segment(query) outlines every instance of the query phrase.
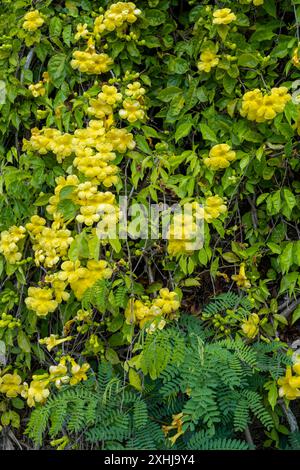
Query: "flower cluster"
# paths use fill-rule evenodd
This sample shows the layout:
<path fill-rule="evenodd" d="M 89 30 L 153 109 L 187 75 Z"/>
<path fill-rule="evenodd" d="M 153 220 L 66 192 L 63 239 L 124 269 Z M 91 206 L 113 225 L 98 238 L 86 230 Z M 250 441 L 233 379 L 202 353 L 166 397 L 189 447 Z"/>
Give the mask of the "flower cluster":
<path fill-rule="evenodd" d="M 208 73 L 212 70 L 211 69 L 217 66 L 219 62 L 219 58 L 215 52 L 209 49 L 205 49 L 200 55 L 200 59 L 197 64 L 198 70 L 201 71 Z"/>
<path fill-rule="evenodd" d="M 280 87 L 278 88 L 272 88 L 271 93 L 263 95 L 262 91 L 258 89 L 253 90 L 245 93 L 243 97 L 241 112 L 241 115 L 252 121 L 263 122 L 274 119 L 278 113 L 283 112 L 286 104 L 292 99 L 286 87 Z"/>
<path fill-rule="evenodd" d="M 32 134 L 29 141 L 24 140 L 23 149 L 36 152 L 42 155 L 51 152 L 55 154 L 58 162 L 61 163 L 65 158 L 75 154 L 73 165 L 93 183 L 102 184 L 106 187 L 110 187 L 118 182 L 118 167 L 111 162 L 116 158 L 115 150 L 123 154 L 128 148 L 132 150 L 135 146 L 133 135 L 126 130 L 108 126 L 104 127 L 104 123 L 101 119 L 113 112 L 111 105 L 98 98 L 90 100 L 90 105 L 88 112 L 96 116 L 98 120 L 91 120 L 86 128 L 76 130 L 73 135 L 66 133 L 62 133 L 58 130 L 49 128 L 37 129 L 32 129 Z M 71 175 L 75 182 L 76 177 Z M 56 197 L 59 192 L 56 188 Z M 70 184 L 78 184 L 78 181 Z M 112 99 L 112 93 L 109 98 Z"/>
<path fill-rule="evenodd" d="M 88 45 L 85 51 L 77 50 L 73 52 L 73 59 L 71 62 L 71 67 L 76 70 L 78 69 L 80 72 L 90 74 L 102 74 L 108 72 L 111 68 L 113 64 L 113 59 L 105 53 L 97 53 L 93 41 L 91 37 L 88 42 Z"/>
<path fill-rule="evenodd" d="M 204 210 L 197 202 L 193 202 L 190 207 L 191 210 L 186 210 L 182 213 L 175 213 L 167 233 L 168 243 L 167 249 L 170 256 L 176 256 L 184 254 L 191 254 L 195 249 L 195 244 L 198 240 L 200 235 L 198 228 L 202 226 L 198 223 L 204 218 Z"/>
<path fill-rule="evenodd" d="M 43 80 L 40 81 L 35 84 L 32 84 L 28 87 L 32 94 L 35 98 L 40 96 L 44 96 L 46 92 L 44 85 L 49 82 L 49 76 L 48 72 L 44 72 L 43 75 Z"/>
<path fill-rule="evenodd" d="M 58 302 L 53 298 L 53 290 L 48 288 L 29 287 L 28 292 L 28 296 L 25 300 L 26 305 L 28 309 L 33 310 L 37 316 L 42 317 L 46 316 L 50 313 L 54 312 L 58 306 Z"/>
<path fill-rule="evenodd" d="M 62 263 L 61 270 L 57 275 L 59 280 L 68 282 L 71 288 L 75 295 L 78 300 L 82 299 L 84 292 L 94 284 L 97 280 L 104 279 L 109 279 L 112 274 L 112 269 L 109 267 L 107 262 L 103 260 L 98 261 L 94 260 L 88 260 L 86 267 L 82 266 L 79 260 L 73 261 L 66 261 Z"/>
<path fill-rule="evenodd" d="M 296 361 L 291 368 L 291 366 L 287 366 L 286 371 L 285 377 L 279 378 L 277 382 L 279 386 L 279 397 L 285 397 L 289 400 L 293 400 L 300 397 L 300 362 Z M 292 375 L 294 371 L 295 375 Z"/>
<path fill-rule="evenodd" d="M 44 21 L 38 10 L 34 10 L 34 11 L 27 12 L 24 17 L 23 28 L 24 29 L 32 32 L 35 31 L 43 25 Z"/>
<path fill-rule="evenodd" d="M 50 227 L 46 227 L 46 220 L 43 218 L 36 215 L 31 217 L 30 222 L 25 225 L 31 237 L 32 241 L 32 247 L 34 251 L 34 256 L 35 264 L 38 266 L 42 265 L 50 268 L 54 266 L 59 262 L 60 258 L 66 255 L 69 247 L 73 239 L 70 231 L 66 229 L 64 225 L 60 229 L 60 222 L 54 221 Z"/>
<path fill-rule="evenodd" d="M 14 398 L 21 394 L 23 390 L 22 380 L 20 376 L 18 375 L 16 371 L 15 370 L 13 374 L 7 373 L 1 376 L 0 377 L 0 393 L 2 393 L 6 395 L 6 397 L 10 398 Z"/>
<path fill-rule="evenodd" d="M 214 196 L 207 197 L 204 206 L 204 217 L 205 221 L 209 223 L 220 216 L 222 214 L 226 213 L 227 211 L 227 207 L 224 201 L 220 196 L 216 195 Z"/>
<path fill-rule="evenodd" d="M 75 385 L 82 381 L 87 380 L 87 376 L 86 374 L 90 367 L 88 363 L 80 365 L 72 358 L 69 356 L 63 356 L 60 360 L 59 364 L 55 366 L 50 366 L 48 373 L 32 376 L 32 380 L 29 385 L 25 381 L 23 384 L 23 388 L 21 392 L 21 396 L 27 399 L 27 403 L 29 407 L 34 407 L 37 403 L 44 404 L 50 394 L 50 388 L 51 384 L 55 384 L 56 388 L 59 388 L 65 384 Z"/>
<path fill-rule="evenodd" d="M 98 35 L 104 32 L 110 32 L 122 27 L 126 23 L 134 23 L 141 14 L 141 10 L 137 9 L 135 4 L 131 2 L 118 2 L 113 4 L 105 11 L 104 15 L 100 15 L 95 19 L 94 28 L 94 34 Z"/>
<path fill-rule="evenodd" d="M 22 254 L 18 245 L 18 243 L 24 239 L 26 235 L 26 229 L 22 226 L 19 227 L 15 226 L 10 226 L 9 230 L 1 232 L 0 239 L 0 251 L 4 256 L 8 263 L 14 264 L 22 259 Z"/>
<path fill-rule="evenodd" d="M 230 162 L 234 161 L 236 158 L 236 153 L 231 149 L 229 145 L 225 144 L 219 144 L 214 146 L 213 146 L 209 153 L 209 157 L 204 159 L 204 164 L 210 169 L 215 171 L 226 168 L 230 166 Z"/>
<path fill-rule="evenodd" d="M 219 9 L 214 12 L 213 15 L 213 24 L 218 25 L 226 25 L 236 20 L 236 15 L 228 8 L 222 8 L 224 9 Z"/>
<path fill-rule="evenodd" d="M 259 329 L 259 325 L 260 321 L 259 317 L 256 313 L 252 313 L 245 322 L 243 322 L 241 326 L 243 331 L 245 334 L 249 339 L 253 339 L 258 333 Z"/>
<path fill-rule="evenodd" d="M 162 329 L 166 323 L 164 318 L 171 319 L 176 318 L 177 312 L 180 306 L 177 293 L 170 291 L 166 287 L 159 290 L 159 297 L 153 300 L 147 299 L 145 301 L 130 299 L 130 300 L 125 311 L 126 324 L 134 324 L 138 323 L 140 328 L 143 328 L 145 324 L 150 324 L 149 328 L 150 332 L 157 328 Z"/>

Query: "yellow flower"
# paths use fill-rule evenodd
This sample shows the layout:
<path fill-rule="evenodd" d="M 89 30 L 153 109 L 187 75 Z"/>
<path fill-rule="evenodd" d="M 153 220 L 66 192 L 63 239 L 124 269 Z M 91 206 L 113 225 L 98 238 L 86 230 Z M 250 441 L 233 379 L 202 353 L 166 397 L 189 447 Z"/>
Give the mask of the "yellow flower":
<path fill-rule="evenodd" d="M 47 337 L 39 340 L 40 345 L 41 344 L 45 344 L 47 348 L 48 351 L 51 351 L 52 349 L 60 344 L 64 343 L 64 342 L 72 340 L 74 338 L 71 336 L 69 336 L 65 338 L 58 339 L 58 335 L 51 334 L 50 337 Z"/>
<path fill-rule="evenodd" d="M 208 73 L 210 72 L 212 68 L 217 66 L 219 62 L 219 58 L 217 57 L 216 53 L 208 49 L 204 51 L 203 51 L 200 56 L 200 60 L 197 64 L 198 70 L 201 71 Z"/>
<path fill-rule="evenodd" d="M 42 375 L 33 375 L 32 380 L 29 386 L 25 383 L 24 384 L 25 388 L 21 394 L 24 398 L 27 398 L 27 403 L 29 407 L 33 407 L 38 403 L 44 404 L 46 400 L 50 393 L 49 388 L 49 377 L 47 373 Z"/>
<path fill-rule="evenodd" d="M 245 273 L 245 265 L 243 262 L 240 266 L 239 274 L 235 275 L 232 275 L 231 278 L 232 280 L 236 281 L 236 282 L 238 286 L 243 288 L 248 289 L 251 287 L 251 284 L 247 277 Z"/>
<path fill-rule="evenodd" d="M 136 82 L 127 85 L 127 90 L 126 88 L 125 94 L 133 99 L 137 100 L 141 98 L 146 92 L 146 90 L 142 87 L 141 83 L 136 81 Z"/>
<path fill-rule="evenodd" d="M 22 381 L 21 377 L 15 372 L 12 374 L 8 373 L 0 377 L 0 393 L 6 394 L 7 398 L 12 398 L 17 397 L 18 394 L 21 394 L 22 390 L 23 390 Z"/>
<path fill-rule="evenodd" d="M 103 85 L 102 87 L 102 91 L 98 96 L 99 99 L 105 102 L 110 105 L 114 105 L 114 104 L 122 100 L 122 94 L 118 92 L 117 88 L 114 86 Z"/>
<path fill-rule="evenodd" d="M 4 256 L 8 263 L 13 264 L 21 260 L 22 256 L 18 243 L 24 239 L 26 235 L 26 229 L 22 226 L 19 227 L 15 226 L 11 226 L 8 230 L 1 232 L 0 239 L 0 251 Z"/>
<path fill-rule="evenodd" d="M 285 377 L 278 379 L 278 385 L 280 386 L 279 391 L 279 396 L 281 397 L 285 397 L 289 400 L 293 400 L 299 397 L 300 397 L 300 376 L 296 376 L 298 377 L 292 376 L 292 370 L 290 366 L 287 366 L 286 373 Z"/>
<path fill-rule="evenodd" d="M 242 325 L 242 329 L 248 338 L 252 339 L 258 334 L 259 328 L 259 321 L 260 323 L 259 317 L 256 313 L 252 313 L 248 318 Z"/>
<path fill-rule="evenodd" d="M 227 209 L 227 208 L 223 200 L 220 196 L 211 196 L 206 199 L 204 207 L 204 216 L 205 220 L 209 223 L 212 222 L 213 219 L 218 218 L 221 214 L 226 213 Z"/>
<path fill-rule="evenodd" d="M 87 376 L 86 373 L 89 369 L 90 367 L 88 363 L 85 363 L 81 366 L 73 361 L 73 364 L 71 368 L 71 372 L 72 376 L 70 380 L 70 385 L 75 385 L 80 382 L 84 380 L 87 380 Z"/>
<path fill-rule="evenodd" d="M 261 91 L 258 89 L 244 93 L 241 111 L 241 115 L 252 121 L 263 122 L 274 119 L 278 113 L 283 112 L 286 104 L 292 99 L 286 87 L 279 87 L 277 88 L 272 88 L 271 93 L 263 95 Z"/>
<path fill-rule="evenodd" d="M 51 289 L 47 288 L 43 288 L 29 287 L 28 292 L 28 296 L 25 300 L 26 305 L 28 309 L 35 311 L 36 315 L 43 317 L 49 313 L 55 311 L 58 305 L 58 302 L 52 298 L 53 293 Z"/>
<path fill-rule="evenodd" d="M 125 99 L 123 102 L 123 109 L 119 110 L 119 114 L 122 119 L 126 119 L 131 123 L 138 121 L 136 120 L 141 120 L 145 117 L 145 113 L 143 109 L 141 109 L 141 105 L 139 101 L 137 101 L 129 99 Z"/>
<path fill-rule="evenodd" d="M 32 84 L 28 87 L 34 97 L 44 96 L 46 91 L 45 89 L 42 81 L 39 82 L 35 84 Z"/>
<path fill-rule="evenodd" d="M 75 40 L 79 40 L 81 38 L 86 38 L 89 34 L 86 23 L 84 24 L 79 23 L 77 26 L 77 33 L 75 35 Z"/>
<path fill-rule="evenodd" d="M 213 14 L 214 19 L 213 20 L 213 24 L 219 25 L 222 24 L 228 24 L 236 20 L 236 15 L 230 11 L 232 10 L 228 8 L 223 8 L 225 9 L 220 9 L 216 10 Z"/>
<path fill-rule="evenodd" d="M 43 25 L 44 21 L 38 10 L 34 10 L 27 13 L 24 17 L 23 28 L 26 30 L 31 31 L 35 31 L 40 27 Z"/>
<path fill-rule="evenodd" d="M 232 151 L 229 145 L 225 144 L 217 144 L 210 150 L 209 157 L 204 159 L 204 164 L 209 168 L 216 171 L 220 169 L 227 168 L 230 164 L 230 162 L 236 160 L 236 152 Z"/>
<path fill-rule="evenodd" d="M 178 299 L 178 294 L 174 291 L 170 292 L 168 288 L 162 288 L 159 292 L 159 297 L 153 301 L 153 305 L 154 307 L 158 307 L 164 315 L 171 317 L 169 318 L 174 318 L 174 313 L 176 313 L 180 307 L 180 303 Z"/>
<path fill-rule="evenodd" d="M 103 53 L 98 54 L 94 52 L 84 51 L 77 51 L 73 52 L 73 58 L 74 58 L 71 62 L 71 66 L 73 69 L 77 69 L 81 72 L 91 74 L 100 74 L 105 73 L 109 71 L 113 63 L 113 61 L 107 54 Z"/>
<path fill-rule="evenodd" d="M 164 425 L 162 427 L 163 433 L 164 431 L 165 436 L 169 436 L 168 435 L 171 430 L 176 430 L 177 432 L 175 435 L 170 438 L 169 439 L 172 445 L 174 445 L 176 441 L 184 432 L 182 429 L 183 423 L 183 414 L 181 411 L 181 413 L 174 415 L 172 415 L 172 421 L 171 425 L 168 426 Z"/>

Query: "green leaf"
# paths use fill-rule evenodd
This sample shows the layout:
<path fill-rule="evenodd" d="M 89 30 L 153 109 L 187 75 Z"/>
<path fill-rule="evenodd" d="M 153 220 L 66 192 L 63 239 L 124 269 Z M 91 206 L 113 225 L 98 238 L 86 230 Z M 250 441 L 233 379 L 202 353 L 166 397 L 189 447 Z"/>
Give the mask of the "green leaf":
<path fill-rule="evenodd" d="M 230 263 L 236 263 L 240 261 L 239 257 L 237 257 L 234 253 L 230 252 L 225 252 L 227 253 L 222 254 L 222 256 L 225 260 L 226 261 Z"/>
<path fill-rule="evenodd" d="M 130 368 L 129 371 L 129 382 L 136 390 L 141 391 L 142 391 L 142 384 L 140 376 L 133 368 Z"/>
<path fill-rule="evenodd" d="M 23 330 L 19 330 L 17 337 L 18 346 L 19 346 L 21 350 L 27 353 L 30 353 L 31 349 L 30 341 L 28 337 L 24 332 Z"/>
<path fill-rule="evenodd" d="M 177 126 L 175 134 L 175 140 L 176 142 L 189 134 L 193 125 L 193 122 L 191 121 L 187 121 Z"/>
<path fill-rule="evenodd" d="M 246 53 L 245 54 L 241 54 L 238 58 L 238 62 L 237 62 L 239 66 L 247 67 L 251 68 L 255 68 L 258 64 L 259 62 L 257 58 L 254 54 Z"/>
<path fill-rule="evenodd" d="M 75 217 L 79 208 L 72 200 L 68 199 L 62 199 L 58 204 L 58 210 L 63 216 L 65 220 L 72 219 Z"/>
<path fill-rule="evenodd" d="M 61 53 L 60 53 L 53 55 L 50 59 L 48 63 L 48 70 L 51 82 L 55 85 L 53 86 L 59 87 L 62 83 L 65 77 L 66 73 L 66 58 L 65 54 Z"/>
<path fill-rule="evenodd" d="M 144 11 L 144 15 L 146 19 L 150 26 L 157 26 L 161 24 L 165 23 L 166 19 L 166 13 L 160 10 L 156 9 L 145 9 Z"/>
<path fill-rule="evenodd" d="M 300 317 L 300 305 L 298 305 L 294 311 L 292 315 L 292 319 L 291 324 L 293 325 Z"/>
<path fill-rule="evenodd" d="M 208 140 L 213 142 L 217 142 L 217 138 L 215 133 L 208 125 L 204 123 L 200 123 L 200 129 L 204 140 Z"/>
<path fill-rule="evenodd" d="M 174 96 L 175 96 L 182 93 L 182 90 L 179 88 L 175 86 L 171 86 L 162 90 L 157 93 L 157 98 L 162 101 L 164 102 L 168 102 L 172 100 Z"/>
<path fill-rule="evenodd" d="M 181 58 L 176 57 L 172 57 L 169 59 L 168 66 L 169 73 L 174 74 L 183 74 L 189 70 L 190 66 L 189 62 Z"/>
<path fill-rule="evenodd" d="M 56 38 L 58 38 L 61 34 L 63 25 L 62 24 L 61 20 L 56 16 L 52 17 L 49 23 L 49 34 L 51 39 Z"/>
<path fill-rule="evenodd" d="M 71 244 L 69 249 L 68 252 L 68 256 L 71 261 L 74 261 L 80 258 L 89 258 L 89 248 L 88 241 L 84 232 L 83 232 L 78 235 L 75 238 Z"/>
<path fill-rule="evenodd" d="M 276 5 L 275 0 L 264 0 L 263 7 L 266 12 L 271 16 L 274 16 L 272 17 L 276 18 Z"/>
<path fill-rule="evenodd" d="M 288 272 L 290 268 L 293 263 L 293 243 L 288 243 L 285 247 L 282 253 L 279 257 L 279 263 L 282 273 L 284 273 Z"/>

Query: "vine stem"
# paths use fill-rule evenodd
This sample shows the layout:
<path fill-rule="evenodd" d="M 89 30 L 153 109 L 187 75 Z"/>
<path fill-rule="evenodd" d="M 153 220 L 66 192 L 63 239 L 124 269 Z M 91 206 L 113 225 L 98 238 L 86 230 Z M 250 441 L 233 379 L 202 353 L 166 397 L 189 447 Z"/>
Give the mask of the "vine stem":
<path fill-rule="evenodd" d="M 247 426 L 244 432 L 245 433 L 245 437 L 248 444 L 253 448 L 255 447 L 254 443 L 249 427 Z"/>
<path fill-rule="evenodd" d="M 279 401 L 281 407 L 285 415 L 289 425 L 290 429 L 292 433 L 295 432 L 299 431 L 299 428 L 296 417 L 295 416 L 289 407 L 288 409 L 287 407 L 283 401 Z"/>

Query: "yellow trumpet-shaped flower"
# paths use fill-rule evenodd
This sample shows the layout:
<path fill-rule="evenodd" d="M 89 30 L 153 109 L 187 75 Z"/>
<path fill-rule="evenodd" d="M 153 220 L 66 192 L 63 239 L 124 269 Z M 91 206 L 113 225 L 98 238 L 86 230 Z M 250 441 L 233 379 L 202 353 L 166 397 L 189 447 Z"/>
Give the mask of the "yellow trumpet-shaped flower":
<path fill-rule="evenodd" d="M 232 277 L 230 278 L 235 281 L 239 287 L 241 287 L 247 289 L 251 287 L 251 284 L 246 275 L 245 270 L 245 265 L 243 262 L 240 266 L 239 274 L 230 276 Z"/>
<path fill-rule="evenodd" d="M 258 334 L 259 328 L 259 324 L 260 320 L 258 315 L 256 313 L 252 313 L 248 318 L 242 325 L 242 329 L 248 338 L 252 339 Z"/>
<path fill-rule="evenodd" d="M 215 171 L 226 168 L 231 164 L 229 163 L 236 159 L 236 153 L 231 149 L 229 145 L 225 144 L 220 144 L 213 146 L 209 153 L 209 157 L 204 159 L 204 164 L 209 168 Z"/>
<path fill-rule="evenodd" d="M 174 435 L 170 438 L 169 439 L 172 445 L 174 445 L 176 441 L 184 432 L 182 429 L 183 423 L 183 414 L 182 412 L 180 413 L 172 416 L 172 421 L 171 425 L 163 425 L 162 428 L 163 431 L 166 437 L 172 429 L 177 431 L 175 435 Z"/>
<path fill-rule="evenodd" d="M 208 73 L 212 70 L 211 69 L 217 66 L 219 62 L 219 58 L 218 58 L 216 53 L 208 49 L 202 52 L 200 56 L 200 59 L 197 64 L 198 70 L 201 71 Z"/>
<path fill-rule="evenodd" d="M 18 396 L 19 393 L 20 395 L 23 389 L 21 377 L 15 372 L 12 374 L 8 373 L 3 375 L 0 379 L 0 393 L 7 394 L 5 395 L 9 398 L 13 398 Z"/>
<path fill-rule="evenodd" d="M 37 9 L 29 12 L 24 16 L 23 29 L 30 31 L 35 31 L 44 24 L 44 20 Z"/>
<path fill-rule="evenodd" d="M 224 24 L 226 25 L 236 20 L 236 15 L 228 8 L 223 8 L 225 9 L 220 9 L 216 10 L 213 14 L 213 24 L 219 25 Z"/>
<path fill-rule="evenodd" d="M 58 339 L 58 335 L 51 334 L 50 337 L 47 337 L 39 340 L 40 345 L 41 344 L 45 344 L 47 348 L 48 351 L 50 351 L 55 347 L 67 341 L 69 341 L 73 339 L 72 335 L 65 338 Z"/>
<path fill-rule="evenodd" d="M 300 376 L 293 376 L 292 374 L 292 370 L 290 366 L 287 366 L 286 373 L 285 377 L 280 378 L 277 383 L 280 386 L 279 391 L 279 396 L 281 397 L 285 397 L 289 400 L 293 400 L 299 397 L 300 397 Z"/>

